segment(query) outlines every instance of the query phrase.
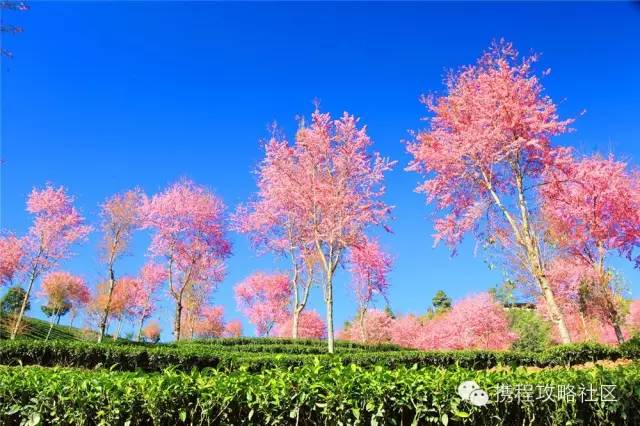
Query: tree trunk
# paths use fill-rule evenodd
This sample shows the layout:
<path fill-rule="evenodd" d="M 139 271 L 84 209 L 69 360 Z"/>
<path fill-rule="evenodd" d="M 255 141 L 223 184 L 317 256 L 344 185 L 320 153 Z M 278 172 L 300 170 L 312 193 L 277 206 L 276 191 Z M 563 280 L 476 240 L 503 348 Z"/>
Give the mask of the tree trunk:
<path fill-rule="evenodd" d="M 334 341 L 334 335 L 333 312 L 333 300 L 332 285 L 333 273 L 330 269 L 327 273 L 326 281 L 325 296 L 326 307 L 327 325 L 327 333 L 328 353 L 332 354 L 335 352 Z"/>
<path fill-rule="evenodd" d="M 121 329 L 123 324 L 124 318 L 124 316 L 120 318 L 116 331 L 114 334 L 113 339 L 113 341 L 115 341 L 120 337 Z"/>
<path fill-rule="evenodd" d="M 621 327 L 618 321 L 614 321 L 612 325 L 614 329 L 618 343 L 620 344 L 624 343 L 624 335 L 623 335 Z"/>
<path fill-rule="evenodd" d="M 52 313 L 50 321 L 50 323 L 47 335 L 46 334 L 45 342 L 47 342 L 50 336 L 54 323 L 54 313 Z"/>
<path fill-rule="evenodd" d="M 562 343 L 565 344 L 571 343 L 571 338 L 563 316 L 555 301 L 554 295 L 549 285 L 547 277 L 543 275 L 540 275 L 536 277 L 539 283 L 544 298 L 553 322 L 557 325 Z"/>
<path fill-rule="evenodd" d="M 360 312 L 360 316 L 359 320 L 361 329 L 361 335 L 362 343 L 365 343 L 367 338 L 365 327 L 365 318 L 366 308 L 362 307 L 361 306 Z"/>
<path fill-rule="evenodd" d="M 37 276 L 35 269 L 32 272 L 28 287 L 23 300 L 20 311 L 11 334 L 10 339 L 14 340 L 17 334 L 23 318 L 32 288 L 35 280 Z"/>
<path fill-rule="evenodd" d="M 137 334 L 136 341 L 140 342 L 141 341 L 141 337 L 144 320 L 144 316 L 143 315 L 140 319 Z"/>
<path fill-rule="evenodd" d="M 299 310 L 297 306 L 293 309 L 292 326 L 292 338 L 297 340 L 298 336 L 298 332 L 299 324 L 298 326 L 299 321 L 299 317 L 301 310 Z"/>
<path fill-rule="evenodd" d="M 103 340 L 106 332 L 106 328 L 109 314 L 113 291 L 115 284 L 115 274 L 113 268 L 112 263 L 110 263 L 109 270 L 109 292 L 106 305 L 103 313 L 101 318 L 100 327 L 100 333 L 98 339 L 98 343 L 101 343 Z"/>
<path fill-rule="evenodd" d="M 182 305 L 181 300 L 177 301 L 176 310 L 174 321 L 174 337 L 176 341 L 180 341 L 181 325 L 181 321 Z"/>

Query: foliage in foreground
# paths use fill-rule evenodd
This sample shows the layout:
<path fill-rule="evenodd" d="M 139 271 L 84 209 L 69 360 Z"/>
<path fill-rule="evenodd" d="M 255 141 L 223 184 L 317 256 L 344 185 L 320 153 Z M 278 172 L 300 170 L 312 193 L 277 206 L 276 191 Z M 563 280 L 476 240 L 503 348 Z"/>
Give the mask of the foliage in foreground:
<path fill-rule="evenodd" d="M 380 365 L 391 368 L 410 367 L 415 364 L 420 367 L 435 366 L 441 367 L 456 366 L 471 369 L 485 369 L 501 365 L 514 366 L 524 365 L 541 367 L 575 365 L 598 360 L 615 360 L 621 358 L 640 358 L 640 343 L 632 341 L 619 348 L 596 344 L 589 344 L 558 346 L 543 352 L 481 351 L 418 351 L 396 350 L 389 346 L 371 347 L 347 344 L 339 345 L 337 355 L 329 355 L 319 341 L 315 344 L 308 342 L 299 344 L 273 339 L 261 344 L 259 339 L 229 339 L 239 344 L 230 344 L 225 339 L 202 343 L 171 344 L 165 345 L 131 344 L 101 344 L 86 342 L 60 341 L 0 341 L 0 365 L 31 365 L 91 368 L 102 367 L 125 371 L 133 371 L 139 369 L 146 371 L 160 371 L 166 368 L 186 370 L 211 367 L 228 371 L 246 367 L 253 372 L 275 367 L 292 367 L 304 365 L 319 359 L 323 364 L 335 361 L 336 356 L 344 365 L 353 363 L 362 366 Z"/>
<path fill-rule="evenodd" d="M 100 425 L 250 424 L 423 424 L 427 423 L 456 424 L 587 424 L 638 424 L 640 420 L 640 364 L 614 369 L 593 368 L 582 370 L 559 369 L 528 372 L 523 369 L 484 371 L 480 372 L 454 368 L 447 369 L 431 368 L 366 369 L 358 366 L 337 364 L 325 366 L 317 362 L 295 369 L 270 369 L 254 374 L 241 370 L 229 373 L 212 370 L 181 372 L 168 370 L 161 373 L 130 373 L 34 367 L 0 367 L 0 418 L 3 424 L 49 424 Z M 506 385 L 515 386 L 573 386 L 576 391 L 585 387 L 599 389 L 601 385 L 615 385 L 612 401 L 603 400 L 598 393 L 591 403 L 580 398 L 515 399 L 499 402 L 495 390 Z M 474 380 L 489 393 L 490 401 L 485 407 L 476 407 L 461 399 L 455 391 L 464 380 Z"/>

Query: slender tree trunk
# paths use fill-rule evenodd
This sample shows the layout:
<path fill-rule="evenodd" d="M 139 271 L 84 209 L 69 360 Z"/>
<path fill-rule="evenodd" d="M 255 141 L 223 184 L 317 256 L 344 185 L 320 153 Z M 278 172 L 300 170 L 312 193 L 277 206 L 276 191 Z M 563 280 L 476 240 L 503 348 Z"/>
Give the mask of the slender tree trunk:
<path fill-rule="evenodd" d="M 298 276 L 297 269 L 294 273 L 294 277 L 292 278 L 293 292 L 293 298 L 292 321 L 292 338 L 297 340 L 298 336 L 298 326 L 300 310 L 298 308 L 299 304 L 298 299 L 299 298 L 298 293 L 298 281 L 297 274 Z"/>
<path fill-rule="evenodd" d="M 297 340 L 298 336 L 298 332 L 299 324 L 298 326 L 299 320 L 300 311 L 296 306 L 293 311 L 292 324 L 292 338 Z"/>
<path fill-rule="evenodd" d="M 123 324 L 124 318 L 124 316 L 122 316 L 119 320 L 118 325 L 113 337 L 113 341 L 115 341 L 120 337 L 121 329 Z"/>
<path fill-rule="evenodd" d="M 367 339 L 367 336 L 365 328 L 365 319 L 366 309 L 365 307 L 361 307 L 360 312 L 360 317 L 359 319 L 361 331 L 361 335 L 362 343 L 365 343 Z"/>
<path fill-rule="evenodd" d="M 182 304 L 181 300 L 178 300 L 176 305 L 176 309 L 174 321 L 174 337 L 176 341 L 180 341 L 181 327 L 181 320 L 182 308 Z"/>
<path fill-rule="evenodd" d="M 47 342 L 50 336 L 52 329 L 54 325 L 54 313 L 52 313 L 50 321 L 50 323 L 47 335 L 46 334 L 45 342 Z"/>
<path fill-rule="evenodd" d="M 113 291 L 115 284 L 115 273 L 113 267 L 113 260 L 111 260 L 109 264 L 109 292 L 106 305 L 102 314 L 100 325 L 100 333 L 98 339 L 98 343 L 101 343 L 103 341 L 106 331 L 107 323 L 109 314 Z"/>
<path fill-rule="evenodd" d="M 325 294 L 326 309 L 327 325 L 327 333 L 328 353 L 333 354 L 335 351 L 334 335 L 333 312 L 333 289 L 332 284 L 333 276 L 333 272 L 330 268 L 328 272 L 327 271 Z"/>
<path fill-rule="evenodd" d="M 61 318 L 62 315 L 58 314 L 56 317 L 56 325 L 59 325 Z"/>
<path fill-rule="evenodd" d="M 555 301 L 555 299 L 547 278 L 544 274 L 536 277 L 537 278 L 542 291 L 543 296 L 547 305 L 552 321 L 557 325 L 562 343 L 566 344 L 571 343 L 571 338 L 563 316 Z"/>
<path fill-rule="evenodd" d="M 136 341 L 140 342 L 141 340 L 142 331 L 144 320 L 144 314 L 140 319 L 137 334 Z"/>
<path fill-rule="evenodd" d="M 28 287 L 23 300 L 20 311 L 17 318 L 13 329 L 10 337 L 11 341 L 15 339 L 22 321 L 27 304 L 29 300 L 30 293 L 36 278 L 37 278 L 37 274 L 35 268 L 32 271 Z"/>

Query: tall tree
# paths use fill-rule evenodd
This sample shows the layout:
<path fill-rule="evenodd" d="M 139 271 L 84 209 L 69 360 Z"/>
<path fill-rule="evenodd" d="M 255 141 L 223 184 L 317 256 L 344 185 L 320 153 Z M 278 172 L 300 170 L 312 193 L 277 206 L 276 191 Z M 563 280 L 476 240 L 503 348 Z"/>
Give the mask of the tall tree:
<path fill-rule="evenodd" d="M 427 179 L 416 191 L 426 193 L 429 201 L 436 201 L 438 210 L 445 214 L 435 222 L 436 242 L 443 239 L 454 249 L 465 233 L 471 232 L 488 242 L 496 242 L 509 251 L 517 252 L 520 260 L 539 288 L 549 308 L 554 323 L 558 326 L 563 342 L 570 342 L 570 336 L 545 272 L 545 265 L 541 250 L 541 236 L 532 219 L 532 213 L 536 206 L 535 188 L 540 184 L 543 171 L 555 167 L 558 157 L 566 150 L 552 146 L 551 138 L 566 132 L 571 120 L 559 120 L 555 105 L 549 97 L 544 95 L 541 83 L 531 70 L 536 56 L 519 60 L 517 52 L 510 43 L 500 42 L 492 46 L 476 63 L 448 76 L 446 83 L 447 94 L 438 98 L 426 97 L 422 101 L 434 115 L 427 119 L 429 128 L 416 134 L 416 140 L 408 146 L 408 151 L 414 158 L 407 169 L 427 175 Z"/>
<path fill-rule="evenodd" d="M 279 323 L 284 322 L 289 315 L 289 300 L 291 293 L 291 289 L 289 279 L 286 274 L 274 274 L 270 275 L 260 272 L 250 276 L 243 281 L 236 285 L 234 290 L 236 301 L 238 308 L 256 328 L 258 334 L 262 336 L 269 335 L 273 328 Z"/>
<path fill-rule="evenodd" d="M 81 277 L 73 275 L 67 272 L 58 271 L 49 273 L 43 278 L 41 286 L 40 295 L 45 297 L 47 302 L 43 307 L 43 311 L 50 316 L 50 326 L 45 340 L 48 340 L 55 321 L 59 322 L 61 316 L 67 313 L 73 306 L 77 307 L 86 305 L 90 299 L 90 293 L 85 281 Z"/>
<path fill-rule="evenodd" d="M 102 240 L 101 244 L 102 256 L 107 266 L 108 280 L 107 295 L 99 326 L 99 333 L 98 342 L 102 341 L 104 337 L 111 307 L 111 301 L 117 282 L 115 268 L 116 261 L 127 252 L 134 231 L 140 224 L 140 208 L 145 196 L 137 189 L 120 194 L 116 194 L 105 201 L 101 207 L 101 218 Z"/>
<path fill-rule="evenodd" d="M 176 303 L 174 326 L 174 338 L 180 340 L 183 303 L 184 294 L 196 283 L 212 286 L 220 282 L 224 276 L 224 260 L 231 255 L 231 246 L 226 237 L 223 202 L 207 189 L 186 179 L 173 184 L 163 192 L 154 196 L 144 204 L 144 227 L 153 229 L 154 233 L 150 249 L 154 255 L 165 259 L 169 285 L 169 293 Z"/>
<path fill-rule="evenodd" d="M 442 290 L 438 290 L 432 299 L 433 312 L 437 314 L 451 310 L 452 302 L 448 295 Z"/>
<path fill-rule="evenodd" d="M 259 172 L 260 178 L 269 182 L 263 187 L 259 185 L 264 194 L 259 194 L 260 199 L 267 200 L 270 205 L 266 215 L 265 227 L 269 232 L 261 233 L 263 239 L 275 236 L 277 241 L 290 241 L 287 231 L 292 228 L 294 245 L 302 252 L 313 252 L 322 272 L 327 320 L 328 351 L 334 353 L 333 284 L 336 270 L 348 250 L 360 244 L 366 228 L 371 225 L 384 225 L 392 208 L 381 200 L 384 193 L 383 181 L 385 172 L 391 169 L 393 163 L 375 153 L 368 153 L 371 143 L 365 127 L 358 127 L 358 120 L 345 112 L 339 120 L 333 120 L 330 115 L 316 110 L 312 115 L 311 124 L 301 123 L 292 146 L 282 137 L 273 137 L 266 145 L 266 156 Z"/>
<path fill-rule="evenodd" d="M 140 341 L 142 337 L 142 330 L 145 322 L 153 313 L 155 309 L 157 292 L 158 288 L 167 280 L 167 271 L 162 265 L 151 262 L 147 262 L 140 271 L 139 276 L 136 282 L 136 287 L 134 291 L 133 300 L 131 309 L 134 317 L 138 319 L 138 327 L 136 336 L 136 340 Z"/>
<path fill-rule="evenodd" d="M 352 274 L 352 289 L 356 297 L 358 304 L 358 316 L 360 323 L 361 338 L 362 342 L 367 341 L 367 330 L 365 319 L 368 307 L 376 295 L 386 298 L 389 284 L 387 276 L 391 269 L 392 261 L 391 257 L 384 252 L 377 241 L 364 238 L 361 244 L 352 248 L 349 254 L 349 261 Z"/>
<path fill-rule="evenodd" d="M 10 338 L 14 340 L 20 326 L 31 291 L 35 282 L 41 275 L 57 265 L 62 260 L 70 255 L 70 246 L 76 242 L 85 238 L 90 231 L 91 227 L 84 225 L 84 219 L 73 206 L 73 198 L 68 195 L 64 187 L 55 188 L 48 184 L 43 190 L 33 189 L 27 200 L 27 211 L 34 215 L 34 221 L 23 241 L 25 272 L 28 284 L 22 306 L 18 315 Z"/>
<path fill-rule="evenodd" d="M 566 160 L 562 168 L 549 169 L 545 174 L 547 184 L 541 188 L 543 215 L 549 224 L 551 237 L 559 248 L 573 258 L 581 267 L 589 269 L 583 278 L 587 280 L 585 289 L 591 308 L 604 310 L 606 320 L 612 325 L 619 343 L 624 340 L 622 329 L 626 315 L 607 264 L 608 257 L 617 254 L 634 261 L 636 267 L 640 266 L 640 255 L 635 251 L 640 245 L 640 172 L 628 169 L 626 163 L 617 161 L 611 156 L 604 158 L 596 155 L 578 160 Z"/>

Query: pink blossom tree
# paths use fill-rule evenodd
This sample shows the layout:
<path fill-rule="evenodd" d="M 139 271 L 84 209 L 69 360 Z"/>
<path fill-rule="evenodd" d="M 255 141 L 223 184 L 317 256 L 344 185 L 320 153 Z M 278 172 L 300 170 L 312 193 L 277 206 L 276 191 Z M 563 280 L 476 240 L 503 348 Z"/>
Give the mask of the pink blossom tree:
<path fill-rule="evenodd" d="M 283 274 L 267 274 L 259 272 L 250 276 L 240 283 L 234 288 L 236 301 L 238 308 L 256 328 L 258 335 L 262 336 L 269 335 L 276 324 L 284 322 L 289 315 L 289 300 L 291 293 L 290 281 L 288 276 Z"/>
<path fill-rule="evenodd" d="M 285 241 L 295 241 L 295 247 L 303 253 L 313 251 L 322 273 L 327 319 L 328 351 L 334 353 L 333 302 L 333 283 L 336 270 L 348 250 L 359 244 L 366 228 L 372 225 L 384 225 L 392 208 L 381 199 L 384 193 L 383 179 L 385 172 L 391 169 L 393 163 L 380 157 L 377 153 L 368 152 L 372 142 L 367 134 L 366 127 L 358 127 L 358 120 L 345 112 L 339 120 L 333 120 L 330 115 L 316 110 L 313 114 L 309 125 L 301 124 L 297 132 L 295 143 L 291 146 L 285 138 L 273 137 L 266 145 L 266 156 L 259 174 L 265 175 L 267 192 L 259 194 L 259 200 L 268 200 L 269 208 L 265 208 L 264 227 L 268 232 L 258 234 L 259 238 L 285 235 Z M 292 239 L 286 234 L 288 225 L 293 230 Z"/>
<path fill-rule="evenodd" d="M 344 340 L 359 341 L 366 343 L 388 343 L 391 339 L 391 330 L 394 320 L 388 313 L 382 310 L 374 309 L 370 309 L 363 314 L 359 314 L 357 321 L 353 321 L 340 332 L 339 338 Z M 362 327 L 366 328 L 367 333 L 363 332 Z M 366 340 L 361 339 L 363 335 L 366 335 Z"/>
<path fill-rule="evenodd" d="M 167 272 L 164 266 L 151 262 L 147 262 L 140 271 L 133 297 L 132 306 L 133 316 L 138 319 L 138 323 L 137 340 L 140 341 L 142 337 L 142 331 L 144 323 L 155 311 L 157 300 L 156 300 L 158 288 L 167 280 Z"/>
<path fill-rule="evenodd" d="M 200 338 L 218 338 L 222 336 L 226 328 L 226 325 L 224 319 L 224 308 L 221 306 L 205 306 L 201 308 L 194 325 L 195 335 Z"/>
<path fill-rule="evenodd" d="M 317 339 L 322 339 L 326 338 L 326 324 L 316 310 L 308 310 L 302 312 L 299 318 L 298 338 Z M 292 336 L 291 317 L 288 317 L 286 320 L 278 324 L 274 330 L 274 336 L 279 337 L 288 338 Z"/>
<path fill-rule="evenodd" d="M 243 333 L 243 328 L 241 320 L 233 320 L 228 322 L 225 326 L 224 332 L 222 337 L 233 338 L 241 337 Z"/>
<path fill-rule="evenodd" d="M 535 207 L 535 188 L 540 182 L 543 171 L 554 167 L 566 150 L 552 146 L 551 138 L 566 132 L 571 120 L 559 120 L 555 105 L 549 97 L 544 95 L 540 80 L 531 72 L 536 56 L 519 61 L 517 53 L 510 43 L 501 42 L 482 55 L 477 64 L 465 67 L 459 72 L 450 74 L 446 82 L 447 95 L 438 98 L 426 97 L 422 100 L 434 116 L 427 119 L 429 128 L 416 134 L 415 142 L 408 145 L 408 151 L 414 158 L 407 169 L 427 175 L 427 179 L 416 191 L 426 193 L 429 201 L 436 201 L 438 210 L 445 215 L 435 221 L 435 241 L 444 240 L 454 249 L 465 234 L 471 231 L 488 242 L 497 242 L 509 251 L 517 252 L 524 267 L 535 281 L 547 304 L 553 320 L 558 326 L 563 342 L 569 342 L 570 338 L 567 328 L 546 275 L 540 244 L 541 240 L 540 230 L 533 225 L 532 212 Z"/>
<path fill-rule="evenodd" d="M 361 338 L 362 342 L 367 341 L 367 329 L 365 321 L 367 310 L 374 297 L 378 295 L 386 298 L 389 282 L 388 284 L 387 276 L 391 269 L 392 261 L 390 256 L 382 251 L 380 244 L 376 241 L 365 238 L 360 245 L 352 248 L 349 254 L 349 259 L 352 275 L 352 288 L 358 303 L 358 313 L 360 324 Z"/>
<path fill-rule="evenodd" d="M 115 263 L 122 255 L 126 254 L 134 231 L 140 226 L 140 207 L 145 197 L 139 189 L 127 191 L 123 194 L 117 194 L 109 198 L 102 204 L 100 214 L 101 218 L 102 240 L 101 244 L 102 256 L 107 265 L 108 281 L 107 296 L 99 326 L 98 342 L 102 341 L 104 337 L 111 307 L 111 301 L 117 282 L 115 268 Z"/>
<path fill-rule="evenodd" d="M 160 340 L 160 336 L 161 330 L 159 323 L 156 321 L 152 321 L 143 329 L 142 333 L 143 339 L 148 342 L 156 343 Z"/>
<path fill-rule="evenodd" d="M 21 268 L 24 255 L 22 241 L 14 236 L 10 235 L 0 236 L 0 286 L 4 284 L 12 281 L 14 277 Z"/>
<path fill-rule="evenodd" d="M 420 348 L 425 349 L 492 349 L 499 350 L 508 349 L 518 336 L 509 329 L 509 323 L 504 308 L 500 305 L 487 293 L 481 293 L 466 298 L 454 304 L 451 310 L 435 317 L 427 322 L 424 327 L 424 332 L 421 337 Z"/>
<path fill-rule="evenodd" d="M 640 172 L 630 171 L 625 163 L 617 161 L 612 157 L 602 158 L 596 155 L 579 160 L 568 161 L 561 167 L 545 171 L 546 184 L 540 190 L 543 200 L 542 211 L 550 226 L 551 233 L 560 249 L 572 256 L 582 267 L 590 269 L 588 295 L 593 308 L 604 310 L 607 322 L 613 327 L 619 343 L 624 341 L 622 329 L 625 314 L 622 308 L 622 298 L 617 294 L 607 262 L 611 255 L 618 254 L 634 261 L 636 266 L 640 266 L 640 255 L 634 252 L 640 245 Z"/>
<path fill-rule="evenodd" d="M 74 307 L 79 307 L 84 306 L 90 301 L 90 293 L 86 283 L 81 277 L 73 275 L 67 272 L 57 271 L 59 272 L 51 272 L 43 278 L 39 294 L 46 298 L 47 302 L 45 306 L 50 316 L 50 326 L 45 341 L 49 338 L 54 322 L 59 323 L 60 317 Z"/>
<path fill-rule="evenodd" d="M 23 302 L 11 334 L 11 339 L 14 340 L 20 327 L 33 285 L 40 276 L 54 267 L 63 259 L 67 258 L 70 254 L 70 247 L 87 236 L 91 228 L 84 224 L 84 219 L 73 205 L 73 198 L 68 195 L 64 187 L 55 188 L 48 184 L 43 190 L 33 189 L 27 200 L 27 211 L 34 215 L 34 221 L 23 241 L 22 247 L 24 251 L 24 270 L 27 277 L 27 288 Z"/>
<path fill-rule="evenodd" d="M 424 332 L 424 327 L 421 320 L 417 316 L 409 314 L 409 315 L 400 316 L 393 320 L 389 332 L 391 342 L 402 347 L 413 348 L 420 348 L 421 337 Z"/>
<path fill-rule="evenodd" d="M 220 282 L 224 275 L 224 260 L 231 254 L 231 246 L 225 235 L 224 206 L 221 200 L 208 190 L 188 180 L 183 180 L 172 185 L 163 192 L 154 196 L 144 204 L 144 227 L 155 230 L 150 249 L 153 254 L 166 260 L 166 266 L 168 274 L 169 292 L 176 304 L 174 327 L 174 338 L 180 340 L 183 303 L 184 293 L 196 283 L 211 287 Z"/>

